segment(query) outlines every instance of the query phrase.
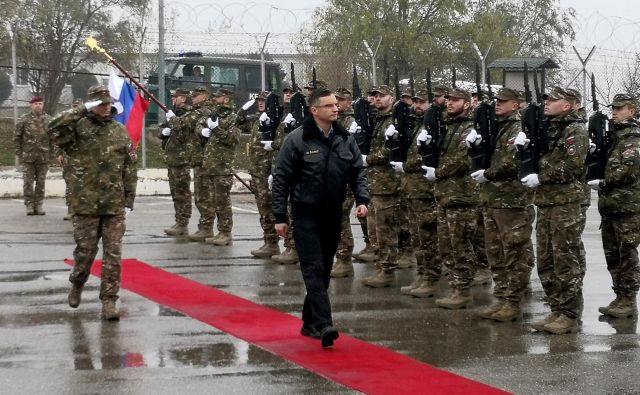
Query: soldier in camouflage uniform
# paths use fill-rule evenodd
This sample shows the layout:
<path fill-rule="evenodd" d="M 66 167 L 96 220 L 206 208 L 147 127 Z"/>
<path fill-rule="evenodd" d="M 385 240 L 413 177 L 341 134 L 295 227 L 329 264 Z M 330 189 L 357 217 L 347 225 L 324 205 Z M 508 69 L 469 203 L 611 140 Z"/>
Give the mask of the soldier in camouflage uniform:
<path fill-rule="evenodd" d="M 213 236 L 213 224 L 215 213 L 212 208 L 209 199 L 211 193 L 210 186 L 207 182 L 207 178 L 203 170 L 203 164 L 204 148 L 202 142 L 201 130 L 203 129 L 202 124 L 216 108 L 216 105 L 210 101 L 210 93 L 206 86 L 198 86 L 192 92 L 192 106 L 191 110 L 183 116 L 178 118 L 176 127 L 187 130 L 192 130 L 190 136 L 191 140 L 189 144 L 191 148 L 191 165 L 193 169 L 194 177 L 194 202 L 200 214 L 198 226 L 198 231 L 189 235 L 189 240 L 202 242 L 208 237 Z"/>
<path fill-rule="evenodd" d="M 133 209 L 137 179 L 134 148 L 129 138 L 127 129 L 112 118 L 115 111 L 109 91 L 105 86 L 97 85 L 88 89 L 88 103 L 62 113 L 52 120 L 49 127 L 56 144 L 63 152 L 68 153 L 75 170 L 76 179 L 72 186 L 71 201 L 76 247 L 74 251 L 75 265 L 70 275 L 71 289 L 68 296 L 69 305 L 75 309 L 80 304 L 82 289 L 89 276 L 92 264 L 98 251 L 98 242 L 102 238 L 103 248 L 103 260 L 101 274 L 100 299 L 102 303 L 102 318 L 109 320 L 119 320 L 119 314 L 116 307 L 120 285 L 121 271 L 122 240 L 125 230 L 125 214 Z"/>
<path fill-rule="evenodd" d="M 385 144 L 387 140 L 396 136 L 398 132 L 394 127 L 392 116 L 394 100 L 392 90 L 385 84 L 372 89 L 375 96 L 375 105 L 378 111 L 375 126 L 371 140 L 371 147 L 369 155 L 363 155 L 363 160 L 368 169 L 368 175 L 373 204 L 375 208 L 375 230 L 377 237 L 379 258 L 376 272 L 362 280 L 363 284 L 376 288 L 389 286 L 394 280 L 397 266 L 399 220 L 399 198 L 401 177 L 396 175 L 389 162 L 390 151 Z"/>
<path fill-rule="evenodd" d="M 470 118 L 470 108 L 471 96 L 469 92 L 460 88 L 456 88 L 446 95 L 447 103 L 447 133 L 440 145 L 440 160 L 437 168 L 425 167 L 427 180 L 435 181 L 435 194 L 438 205 L 438 236 L 439 252 L 443 263 L 447 269 L 450 289 L 448 297 L 436 299 L 436 304 L 441 308 L 456 309 L 467 307 L 474 303 L 470 290 L 475 272 L 478 264 L 474 241 L 476 236 L 481 209 L 479 205 L 479 187 L 470 176 L 470 159 L 467 153 L 467 139 L 474 133 L 473 122 Z"/>
<path fill-rule="evenodd" d="M 206 238 L 205 242 L 219 246 L 232 245 L 232 234 L 233 220 L 230 193 L 233 182 L 233 164 L 236 152 L 236 147 L 239 142 L 240 130 L 236 127 L 237 118 L 232 98 L 234 93 L 228 89 L 220 88 L 213 95 L 217 105 L 216 116 L 209 117 L 204 124 L 205 128 L 201 130 L 201 135 L 207 139 L 204 152 L 203 171 L 207 179 L 206 183 L 211 187 L 208 199 L 211 210 L 207 216 L 216 215 L 218 232 L 217 236 Z"/>
<path fill-rule="evenodd" d="M 637 248 L 640 241 L 640 126 L 637 120 L 639 105 L 637 98 L 630 94 L 616 94 L 612 103 L 613 122 L 612 141 L 608 154 L 604 179 L 589 181 L 589 186 L 599 193 L 598 207 L 601 217 L 601 232 L 607 267 L 612 278 L 613 288 L 616 298 L 607 306 L 598 308 L 601 314 L 618 318 L 625 318 L 637 315 L 636 295 L 640 286 L 640 273 Z"/>
<path fill-rule="evenodd" d="M 263 245 L 257 249 L 250 251 L 252 255 L 261 258 L 269 258 L 280 253 L 278 243 L 279 239 L 275 229 L 275 219 L 273 215 L 271 203 L 271 193 L 269 189 L 268 179 L 271 172 L 273 157 L 273 140 L 263 140 L 262 127 L 274 122 L 279 122 L 280 120 L 270 120 L 266 111 L 266 102 L 269 92 L 259 92 L 255 100 L 248 100 L 238 112 L 237 124 L 250 134 L 250 140 L 248 144 L 249 170 L 251 177 L 251 185 L 260 217 L 260 222 L 263 232 Z M 257 113 L 249 116 L 246 112 L 252 107 L 257 102 Z"/>
<path fill-rule="evenodd" d="M 191 146 L 193 129 L 180 119 L 191 110 L 188 104 L 189 91 L 179 87 L 172 95 L 173 110 L 176 116 L 166 122 L 160 133 L 165 159 L 168 169 L 169 184 L 175 212 L 175 224 L 171 227 L 164 230 L 167 235 L 176 236 L 188 234 L 188 225 L 192 212 L 192 196 L 190 187 L 191 183 Z"/>
<path fill-rule="evenodd" d="M 353 275 L 354 270 L 352 260 L 354 241 L 351 229 L 351 210 L 355 204 L 355 200 L 350 189 L 347 189 L 347 195 L 343 204 L 342 211 L 342 217 L 340 241 L 336 253 L 336 261 L 331 272 L 331 277 L 349 277 Z M 354 117 L 354 112 L 352 106 L 352 94 L 350 90 L 346 88 L 338 88 L 335 93 L 338 104 L 338 115 L 337 122 L 352 135 L 358 131 L 358 125 Z M 366 218 L 359 218 L 360 221 L 366 221 Z"/>
<path fill-rule="evenodd" d="M 522 130 L 522 123 L 519 111 L 520 94 L 511 88 L 503 88 L 497 93 L 495 106 L 497 126 L 497 135 L 493 141 L 494 147 L 489 168 L 477 171 L 471 174 L 472 178 L 482 185 L 480 197 L 484 206 L 484 235 L 486 242 L 486 249 L 493 278 L 495 283 L 493 293 L 496 300 L 494 304 L 482 310 L 479 315 L 483 318 L 499 321 L 512 321 L 522 316 L 520 305 L 521 299 L 528 284 L 531 271 L 534 265 L 533 247 L 531 239 L 532 227 L 535 216 L 533 205 L 533 192 L 522 185 L 519 179 L 520 162 L 516 157 L 517 150 L 514 143 L 517 136 Z"/>
<path fill-rule="evenodd" d="M 534 329 L 555 334 L 562 334 L 578 330 L 582 306 L 582 283 L 584 274 L 580 261 L 581 221 L 580 204 L 584 198 L 585 160 L 589 147 L 588 136 L 582 119 L 573 108 L 576 97 L 560 87 L 554 87 L 549 94 L 545 96 L 545 112 L 549 125 L 547 133 L 549 141 L 547 151 L 539 160 L 539 174 L 531 174 L 523 178 L 522 183 L 531 188 L 537 188 L 534 201 L 538 209 L 538 216 L 536 230 L 538 274 L 551 309 L 551 313 L 543 319 L 532 324 Z M 524 144 L 526 136 L 522 132 L 516 139 L 516 145 Z"/>
<path fill-rule="evenodd" d="M 441 275 L 441 264 L 438 253 L 437 226 L 437 205 L 434 194 L 434 183 L 425 182 L 422 169 L 422 156 L 420 152 L 421 143 L 428 134 L 423 125 L 423 117 L 429 105 L 428 98 L 428 91 L 424 89 L 419 89 L 413 98 L 414 104 L 414 129 L 409 137 L 410 144 L 408 148 L 406 163 L 390 162 L 396 172 L 405 174 L 402 183 L 401 193 L 406 196 L 408 203 L 408 220 L 411 232 L 411 239 L 417 262 L 417 271 L 414 281 L 410 285 L 401 287 L 401 293 L 422 298 L 434 296 L 437 289 L 437 284 Z"/>
<path fill-rule="evenodd" d="M 31 111 L 21 117 L 16 126 L 14 137 L 15 154 L 23 168 L 23 194 L 27 215 L 46 215 L 42 208 L 45 192 L 45 184 L 49 163 L 54 152 L 54 147 L 51 138 L 47 132 L 47 126 L 52 118 L 43 111 L 43 98 L 35 95 L 30 101 Z"/>

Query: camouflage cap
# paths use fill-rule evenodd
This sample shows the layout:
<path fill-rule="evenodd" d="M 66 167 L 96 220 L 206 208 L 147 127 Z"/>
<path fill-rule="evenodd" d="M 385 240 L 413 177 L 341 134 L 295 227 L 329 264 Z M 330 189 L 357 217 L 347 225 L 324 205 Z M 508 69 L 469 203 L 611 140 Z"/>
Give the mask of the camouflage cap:
<path fill-rule="evenodd" d="M 192 94 L 194 96 L 196 96 L 202 94 L 210 95 L 210 92 L 207 86 L 197 86 L 197 87 L 193 89 Z"/>
<path fill-rule="evenodd" d="M 410 87 L 406 87 L 402 90 L 401 97 L 413 97 L 413 89 L 409 86 Z"/>
<path fill-rule="evenodd" d="M 564 90 L 566 91 L 566 92 L 575 97 L 575 103 L 579 103 L 582 102 L 582 97 L 581 93 L 577 90 L 572 88 L 568 88 Z"/>
<path fill-rule="evenodd" d="M 416 91 L 412 98 L 415 99 L 419 100 L 428 101 L 429 92 L 425 89 L 421 89 L 417 91 Z"/>
<path fill-rule="evenodd" d="M 523 100 L 522 96 L 520 92 L 514 89 L 508 88 L 504 87 L 506 88 L 501 88 L 494 97 L 495 99 L 505 101 L 511 100 L 519 102 Z"/>
<path fill-rule="evenodd" d="M 632 94 L 627 93 L 615 94 L 612 102 L 610 106 L 613 107 L 621 107 L 626 105 L 630 105 L 636 109 L 640 108 L 638 100 L 636 96 Z"/>
<path fill-rule="evenodd" d="M 352 93 L 349 89 L 341 87 L 336 90 L 335 95 L 337 98 L 344 99 L 351 99 L 352 97 Z"/>
<path fill-rule="evenodd" d="M 113 100 L 107 87 L 103 85 L 93 85 L 88 89 L 88 93 L 87 100 L 90 101 L 100 100 L 104 103 L 112 103 Z"/>
<path fill-rule="evenodd" d="M 315 81 L 317 89 L 318 88 L 322 88 L 326 89 L 327 87 L 328 86 L 326 82 L 322 80 L 317 80 Z M 313 89 L 313 81 L 310 81 L 302 88 L 307 89 Z"/>
<path fill-rule="evenodd" d="M 183 96 L 190 96 L 190 91 L 184 88 L 178 88 L 174 90 L 171 95 L 172 97 Z"/>
<path fill-rule="evenodd" d="M 445 96 L 450 92 L 450 88 L 448 86 L 442 85 L 438 85 L 432 88 L 433 96 Z"/>
<path fill-rule="evenodd" d="M 218 97 L 225 96 L 229 96 L 229 97 L 233 96 L 234 92 L 230 90 L 225 88 L 218 88 L 213 94 L 213 96 Z"/>
<path fill-rule="evenodd" d="M 542 95 L 543 99 L 559 100 L 562 99 L 567 101 L 571 103 L 578 101 L 575 94 L 561 87 L 557 86 L 552 88 L 550 92 Z"/>
<path fill-rule="evenodd" d="M 374 87 L 372 88 L 371 93 L 375 95 L 377 93 L 379 93 L 383 95 L 392 95 L 393 97 L 393 92 L 391 88 L 387 85 L 380 85 L 376 87 Z"/>
<path fill-rule="evenodd" d="M 282 86 L 282 92 L 284 92 L 288 90 L 293 92 L 293 89 L 290 83 L 286 82 L 284 82 Z"/>
<path fill-rule="evenodd" d="M 271 92 L 265 91 L 260 91 L 255 98 L 257 100 L 266 100 L 270 93 Z"/>
<path fill-rule="evenodd" d="M 457 99 L 462 99 L 468 102 L 472 101 L 471 100 L 471 96 L 470 92 L 464 89 L 460 88 L 455 88 L 445 95 L 445 98 L 450 99 L 452 98 Z"/>

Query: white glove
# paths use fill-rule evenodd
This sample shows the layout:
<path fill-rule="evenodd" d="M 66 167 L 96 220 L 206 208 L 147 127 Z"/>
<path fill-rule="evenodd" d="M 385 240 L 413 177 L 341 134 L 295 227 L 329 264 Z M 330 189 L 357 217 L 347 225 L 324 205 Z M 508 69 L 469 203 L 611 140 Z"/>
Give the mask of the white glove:
<path fill-rule="evenodd" d="M 218 127 L 219 125 L 219 119 L 217 116 L 215 120 L 213 120 L 210 118 L 207 119 L 207 122 L 208 128 L 212 130 Z"/>
<path fill-rule="evenodd" d="M 268 125 L 270 123 L 270 119 L 266 112 L 262 112 L 259 118 L 259 121 Z"/>
<path fill-rule="evenodd" d="M 288 113 L 284 119 L 283 121 L 286 125 L 290 126 L 291 124 L 295 123 L 295 119 L 291 113 Z"/>
<path fill-rule="evenodd" d="M 169 137 L 171 134 L 172 130 L 170 128 L 166 127 L 161 131 L 162 136 Z"/>
<path fill-rule="evenodd" d="M 273 151 L 273 149 L 272 145 L 273 141 L 260 141 L 264 146 L 264 150 L 269 151 Z"/>
<path fill-rule="evenodd" d="M 432 139 L 432 137 L 428 132 L 427 130 L 423 128 L 418 135 L 416 140 L 417 142 L 418 147 L 419 146 L 423 143 L 427 145 L 431 143 Z"/>
<path fill-rule="evenodd" d="M 393 161 L 389 162 L 395 172 L 400 173 L 404 173 L 403 164 L 403 162 L 396 162 Z"/>
<path fill-rule="evenodd" d="M 255 102 L 255 99 L 252 99 L 243 104 L 241 108 L 246 111 L 247 110 L 253 106 Z"/>
<path fill-rule="evenodd" d="M 84 106 L 87 111 L 88 111 L 102 104 L 102 100 L 94 100 L 96 101 L 91 101 L 84 103 Z"/>
<path fill-rule="evenodd" d="M 474 172 L 470 175 L 475 181 L 481 184 L 484 183 L 488 182 L 488 179 L 487 179 L 484 174 L 486 170 L 482 169 Z"/>
<path fill-rule="evenodd" d="M 397 135 L 398 133 L 398 132 L 393 124 L 392 124 L 388 126 L 388 127 L 385 131 L 385 139 L 388 139 L 393 137 Z"/>
<path fill-rule="evenodd" d="M 422 166 L 421 167 L 425 172 L 424 177 L 429 181 L 434 181 L 436 180 L 435 169 L 434 167 Z"/>
<path fill-rule="evenodd" d="M 534 188 L 540 185 L 538 174 L 533 173 L 535 174 L 530 174 L 525 177 L 521 179 L 521 182 L 526 186 L 530 188 Z"/>
<path fill-rule="evenodd" d="M 593 154 L 596 150 L 597 147 L 595 143 L 594 144 L 590 138 L 589 141 L 589 150 L 590 154 Z"/>
<path fill-rule="evenodd" d="M 518 146 L 527 147 L 530 141 L 530 140 L 526 135 L 524 132 L 519 132 L 516 137 L 514 141 L 514 144 Z"/>
<path fill-rule="evenodd" d="M 132 209 L 128 207 L 125 207 L 124 212 L 125 217 L 127 217 L 132 211 Z"/>
<path fill-rule="evenodd" d="M 358 133 L 361 129 L 361 128 L 354 120 L 348 130 L 348 132 L 354 134 L 354 133 Z"/>
<path fill-rule="evenodd" d="M 482 141 L 482 136 L 474 129 L 472 129 L 467 135 L 465 139 L 465 144 L 466 144 L 468 148 L 470 148 L 475 145 L 476 146 L 480 145 Z"/>
<path fill-rule="evenodd" d="M 362 158 L 363 164 L 364 167 L 368 167 L 367 159 L 367 155 L 362 154 Z"/>
<path fill-rule="evenodd" d="M 211 129 L 207 128 L 203 128 L 201 131 L 201 135 L 206 138 L 210 138 L 211 136 Z"/>
<path fill-rule="evenodd" d="M 592 180 L 587 182 L 588 186 L 592 189 L 596 191 L 600 191 L 601 189 L 602 180 L 596 179 L 597 180 Z"/>
<path fill-rule="evenodd" d="M 171 110 L 170 110 L 165 113 L 165 117 L 167 121 L 171 119 L 176 116 L 174 112 Z"/>
<path fill-rule="evenodd" d="M 272 188 L 273 179 L 273 175 L 270 174 L 268 177 L 268 189 L 271 190 Z"/>

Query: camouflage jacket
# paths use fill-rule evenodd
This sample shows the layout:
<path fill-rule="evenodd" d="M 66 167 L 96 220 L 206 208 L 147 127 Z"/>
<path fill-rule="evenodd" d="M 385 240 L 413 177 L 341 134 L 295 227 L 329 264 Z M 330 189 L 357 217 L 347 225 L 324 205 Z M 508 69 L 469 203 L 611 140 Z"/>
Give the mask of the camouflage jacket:
<path fill-rule="evenodd" d="M 229 175 L 233 174 L 233 164 L 236 153 L 236 147 L 239 142 L 240 131 L 236 125 L 236 120 L 237 116 L 234 111 L 233 104 L 218 106 L 217 113 L 219 122 L 219 126 L 211 131 L 211 135 L 206 144 L 204 150 L 204 158 L 202 164 L 204 174 L 211 176 L 216 176 Z M 206 120 L 201 126 L 206 127 Z"/>
<path fill-rule="evenodd" d="M 269 177 L 274 156 L 272 151 L 265 150 L 264 145 L 260 142 L 263 140 L 262 135 L 262 131 L 260 127 L 259 117 L 261 113 L 257 113 L 249 116 L 245 110 L 240 109 L 237 114 L 237 124 L 246 132 L 250 133 L 250 140 L 247 144 L 247 155 L 249 159 L 248 168 L 249 173 L 254 177 Z"/>
<path fill-rule="evenodd" d="M 181 118 L 185 117 L 191 110 L 190 106 L 180 107 L 175 109 L 175 117 L 161 125 L 161 129 L 168 126 L 172 130 L 171 135 L 167 137 L 161 135 L 161 139 L 165 140 L 164 145 L 164 155 L 165 161 L 168 167 L 191 166 L 191 154 L 193 149 L 192 145 L 193 139 L 190 137 L 193 132 L 193 128 L 189 128 L 187 123 L 181 122 Z"/>
<path fill-rule="evenodd" d="M 479 206 L 479 185 L 470 177 L 471 161 L 468 155 L 465 139 L 468 134 L 473 128 L 473 121 L 467 116 L 458 116 L 452 119 L 448 117 L 444 120 L 447 124 L 447 132 L 440 150 L 440 160 L 436 172 L 435 194 L 438 204 L 443 207 Z"/>
<path fill-rule="evenodd" d="M 611 147 L 608 152 L 608 159 L 605 169 L 605 178 L 599 194 L 598 207 L 601 214 L 640 213 L 640 130 L 637 120 L 614 124 L 614 133 Z"/>
<path fill-rule="evenodd" d="M 585 162 L 589 146 L 587 131 L 581 117 L 574 111 L 564 116 L 559 116 L 549 119 L 549 126 L 547 134 L 549 140 L 548 152 L 541 157 L 539 163 L 539 178 L 540 184 L 537 188 L 534 201 L 537 206 L 549 206 L 562 205 L 570 203 L 581 203 L 584 199 L 586 185 L 585 181 L 586 167 Z"/>
<path fill-rule="evenodd" d="M 344 129 L 348 131 L 352 124 L 355 120 L 355 116 L 353 108 L 349 108 L 339 113 L 338 112 L 338 116 L 337 121 Z"/>
<path fill-rule="evenodd" d="M 133 208 L 136 190 L 137 178 L 135 155 L 127 129 L 121 124 L 112 119 L 100 120 L 85 110 L 84 105 L 58 114 L 49 125 L 49 132 L 55 142 L 66 155 L 74 171 L 75 180 L 72 185 L 69 204 L 74 213 L 85 215 L 114 215 L 123 214 L 125 207 Z"/>
<path fill-rule="evenodd" d="M 191 167 L 197 167 L 202 166 L 204 151 L 202 140 L 201 130 L 206 126 L 206 120 L 216 108 L 215 104 L 207 101 L 192 105 L 190 111 L 183 116 L 175 119 L 175 124 L 171 124 L 178 129 L 191 130 L 189 134 L 189 142 L 188 144 L 191 149 Z"/>
<path fill-rule="evenodd" d="M 515 138 L 522 129 L 520 112 L 515 112 L 507 117 L 497 117 L 498 133 L 494 141 L 495 148 L 491 158 L 491 164 L 484 174 L 489 181 L 481 186 L 480 198 L 484 205 L 493 208 L 523 208 L 533 204 L 533 191 L 522 184 L 519 176 L 520 162 L 516 157 L 517 148 L 514 144 Z"/>
<path fill-rule="evenodd" d="M 424 177 L 422 167 L 422 157 L 419 153 L 419 147 L 416 140 L 417 136 L 424 127 L 422 122 L 423 116 L 412 114 L 414 118 L 414 129 L 408 140 L 410 141 L 408 148 L 406 161 L 403 167 L 405 175 L 402 179 L 402 191 L 408 199 L 427 199 L 435 204 L 434 189 L 434 184 L 427 181 Z"/>
<path fill-rule="evenodd" d="M 53 141 L 47 132 L 47 128 L 51 118 L 48 114 L 44 113 L 40 114 L 29 112 L 21 117 L 16 126 L 14 137 L 15 154 L 25 163 L 48 163 L 54 153 Z"/>
<path fill-rule="evenodd" d="M 376 120 L 375 127 L 372 134 L 370 153 L 366 159 L 368 167 L 368 176 L 371 194 L 374 195 L 387 195 L 399 193 L 400 189 L 401 176 L 397 175 L 393 170 L 389 163 L 389 157 L 390 151 L 385 145 L 385 131 L 388 126 L 392 124 L 392 110 L 384 113 L 378 113 Z"/>

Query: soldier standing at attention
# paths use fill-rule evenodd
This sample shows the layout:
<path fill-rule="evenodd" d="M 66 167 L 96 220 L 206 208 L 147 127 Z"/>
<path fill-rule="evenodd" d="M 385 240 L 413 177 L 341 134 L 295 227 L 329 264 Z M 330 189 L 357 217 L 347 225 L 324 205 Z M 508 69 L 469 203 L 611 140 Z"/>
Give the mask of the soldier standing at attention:
<path fill-rule="evenodd" d="M 75 175 L 71 200 L 76 247 L 74 251 L 75 264 L 70 275 L 71 289 L 68 296 L 69 305 L 74 309 L 80 304 L 82 289 L 89 276 L 92 264 L 98 251 L 98 242 L 102 238 L 103 248 L 103 260 L 99 298 L 102 302 L 102 318 L 108 320 L 119 320 L 119 314 L 116 304 L 120 287 L 121 271 L 122 240 L 125 230 L 125 214 L 133 209 L 137 179 L 135 160 L 136 154 L 125 127 L 113 119 L 112 99 L 106 86 L 96 85 L 88 89 L 88 103 L 64 112 L 51 121 L 49 128 L 57 146 L 65 152 L 72 152 Z"/>
<path fill-rule="evenodd" d="M 545 96 L 545 108 L 544 113 L 549 123 L 547 134 L 548 138 L 548 146 L 539 161 L 539 173 L 526 176 L 520 181 L 529 188 L 536 188 L 534 202 L 538 209 L 538 216 L 536 230 L 538 274 L 552 312 L 543 319 L 532 324 L 535 330 L 548 332 L 554 334 L 562 334 L 578 330 L 582 305 L 582 282 L 584 274 L 580 263 L 581 219 L 580 204 L 584 198 L 585 178 L 585 160 L 589 147 L 587 132 L 582 119 L 572 108 L 576 97 L 560 87 L 554 87 L 549 94 Z M 526 137 L 522 132 L 516 139 L 516 144 L 524 146 Z"/>
<path fill-rule="evenodd" d="M 233 182 L 233 164 L 236 153 L 235 149 L 239 141 L 240 130 L 236 126 L 237 117 L 232 99 L 233 92 L 224 88 L 220 88 L 213 94 L 217 107 L 216 114 L 206 119 L 206 128 L 201 130 L 201 135 L 207 139 L 204 152 L 203 171 L 208 179 L 206 182 L 211 186 L 209 197 L 207 197 L 211 210 L 207 215 L 212 217 L 217 214 L 218 235 L 205 239 L 205 242 L 219 246 L 232 245 L 232 234 L 233 220 L 230 193 Z"/>
<path fill-rule="evenodd" d="M 399 223 L 398 225 L 400 182 L 401 178 L 395 173 L 389 162 L 390 150 L 385 146 L 386 140 L 394 137 L 398 133 L 393 124 L 392 116 L 394 100 L 391 88 L 386 85 L 382 85 L 372 90 L 375 96 L 375 105 L 378 111 L 371 141 L 370 155 L 363 155 L 364 165 L 368 167 L 368 176 L 373 204 L 375 208 L 375 223 L 379 258 L 376 272 L 362 280 L 363 284 L 372 287 L 377 288 L 390 286 L 394 280 L 397 266 Z"/>
<path fill-rule="evenodd" d="M 484 207 L 484 233 L 487 255 L 494 282 L 493 294 L 496 299 L 495 303 L 479 313 L 479 317 L 501 321 L 511 321 L 521 317 L 522 313 L 520 303 L 528 284 L 531 271 L 534 265 L 534 259 L 531 235 L 535 212 L 533 205 L 533 191 L 522 185 L 519 179 L 520 162 L 516 157 L 517 148 L 514 143 L 517 136 L 522 130 L 522 123 L 519 110 L 521 98 L 518 92 L 509 88 L 503 88 L 497 93 L 495 109 L 497 123 L 497 136 L 493 137 L 494 150 L 489 168 L 475 171 L 470 176 L 481 185 L 480 197 Z"/>
<path fill-rule="evenodd" d="M 43 208 L 43 202 L 45 194 L 45 182 L 51 157 L 54 153 L 52 140 L 47 131 L 47 126 L 52 118 L 43 111 L 44 99 L 40 96 L 34 96 L 30 101 L 31 111 L 21 117 L 16 126 L 14 137 L 15 154 L 18 159 L 18 163 L 23 167 L 23 194 L 27 215 L 45 215 Z"/>
<path fill-rule="evenodd" d="M 189 235 L 189 240 L 200 242 L 213 235 L 213 222 L 215 214 L 210 206 L 209 198 L 211 186 L 207 183 L 207 178 L 203 170 L 203 160 L 204 150 L 201 137 L 202 123 L 206 121 L 210 114 L 215 111 L 216 105 L 210 101 L 210 93 L 206 86 L 198 86 L 192 92 L 192 106 L 191 111 L 187 112 L 184 116 L 178 118 L 176 127 L 185 128 L 192 131 L 189 135 L 191 139 L 191 164 L 194 174 L 194 202 L 200 214 L 198 226 L 198 231 Z"/>
<path fill-rule="evenodd" d="M 179 87 L 172 95 L 172 103 L 176 116 L 167 121 L 164 128 L 162 128 L 160 138 L 162 139 L 165 159 L 168 169 L 169 184 L 175 212 L 175 224 L 171 227 L 163 230 L 168 236 L 188 235 L 188 225 L 192 212 L 192 198 L 190 186 L 191 182 L 191 134 L 193 130 L 180 119 L 191 110 L 188 104 L 189 91 Z"/>
<path fill-rule="evenodd" d="M 438 238 L 439 252 L 443 263 L 449 271 L 448 279 L 451 288 L 447 297 L 436 300 L 436 305 L 443 308 L 452 309 L 466 308 L 474 303 L 470 290 L 475 272 L 478 265 L 474 242 L 478 228 L 478 220 L 480 216 L 479 187 L 470 176 L 470 159 L 467 153 L 467 139 L 474 133 L 473 122 L 470 118 L 470 108 L 471 96 L 468 91 L 455 87 L 446 97 L 447 109 L 447 132 L 440 148 L 440 158 L 438 168 L 425 167 L 427 180 L 435 182 L 435 194 L 438 205 Z"/>
<path fill-rule="evenodd" d="M 249 170 L 251 187 L 253 192 L 260 217 L 260 222 L 263 232 L 263 245 L 257 249 L 250 251 L 252 255 L 261 258 L 269 258 L 280 253 L 278 236 L 275 230 L 275 219 L 273 215 L 270 190 L 268 182 L 268 178 L 271 173 L 273 158 L 273 141 L 263 140 L 262 126 L 267 126 L 272 122 L 279 122 L 279 120 L 271 120 L 266 111 L 266 102 L 269 92 L 262 91 L 255 99 L 247 101 L 238 112 L 238 125 L 250 133 L 250 141 L 248 145 Z M 247 111 L 252 107 L 257 102 L 257 114 L 248 116 Z"/>
<path fill-rule="evenodd" d="M 612 278 L 613 288 L 616 298 L 607 306 L 599 308 L 599 312 L 605 315 L 618 318 L 625 318 L 637 315 L 636 295 L 640 286 L 640 273 L 637 248 L 640 241 L 640 129 L 637 119 L 639 104 L 637 98 L 630 94 L 616 94 L 612 103 L 613 130 L 612 141 L 608 153 L 604 179 L 587 182 L 591 188 L 599 192 L 598 208 L 601 216 L 602 241 L 608 269 Z"/>

